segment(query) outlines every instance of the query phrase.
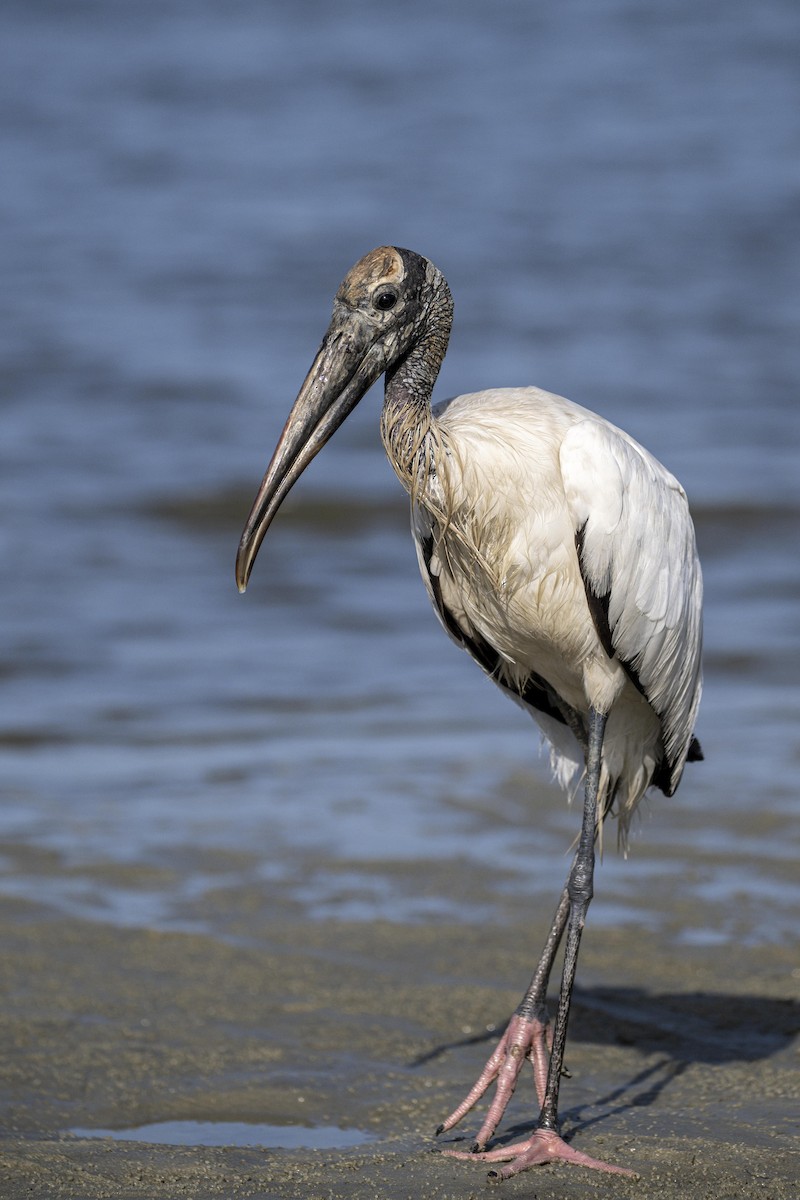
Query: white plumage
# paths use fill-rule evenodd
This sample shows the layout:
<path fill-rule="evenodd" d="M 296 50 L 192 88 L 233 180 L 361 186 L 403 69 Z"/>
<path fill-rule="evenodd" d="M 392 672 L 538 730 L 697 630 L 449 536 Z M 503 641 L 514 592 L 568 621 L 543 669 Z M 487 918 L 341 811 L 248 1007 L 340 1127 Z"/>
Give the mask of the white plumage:
<path fill-rule="evenodd" d="M 678 481 L 630 436 L 593 413 L 561 397 L 533 387 L 491 390 L 464 395 L 432 409 L 441 447 L 425 489 L 412 505 L 412 522 L 421 573 L 446 632 L 468 649 L 485 642 L 497 651 L 498 660 L 487 672 L 519 701 L 533 672 L 546 681 L 562 700 L 585 719 L 590 705 L 610 714 L 604 738 L 600 815 L 614 797 L 623 838 L 632 812 L 663 761 L 669 794 L 677 787 L 691 742 L 700 694 L 702 580 L 686 495 Z M 553 747 L 553 767 L 566 787 L 584 761 L 584 749 L 569 726 L 523 701 Z M 606 606 L 613 656 L 603 645 L 587 600 L 587 585 Z M 582 531 L 582 552 L 575 544 Z"/>

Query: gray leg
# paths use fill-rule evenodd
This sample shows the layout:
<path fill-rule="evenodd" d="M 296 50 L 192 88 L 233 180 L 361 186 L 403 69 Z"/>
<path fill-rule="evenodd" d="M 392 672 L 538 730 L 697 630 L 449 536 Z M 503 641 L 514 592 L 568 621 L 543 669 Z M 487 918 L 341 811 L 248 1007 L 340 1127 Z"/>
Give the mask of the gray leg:
<path fill-rule="evenodd" d="M 544 1100 L 539 1119 L 539 1128 L 555 1131 L 557 1127 L 558 1098 L 571 1001 L 581 937 L 588 908 L 593 895 L 593 879 L 595 860 L 595 842 L 602 745 L 607 716 L 592 709 L 589 714 L 588 743 L 583 817 L 579 843 L 567 884 L 569 916 L 561 985 Z"/>
<path fill-rule="evenodd" d="M 566 1144 L 557 1132 L 558 1102 L 570 1007 L 581 937 L 588 908 L 593 895 L 594 849 L 596 831 L 602 747 L 607 715 L 589 710 L 584 805 L 580 839 L 567 882 L 541 959 L 528 990 L 503 1039 L 506 1062 L 513 1056 L 515 1046 L 507 1039 L 516 1021 L 541 1021 L 537 1014 L 543 1007 L 547 980 L 566 924 L 567 934 L 560 993 L 538 1125 L 532 1136 L 525 1141 L 476 1155 L 455 1151 L 444 1151 L 454 1157 L 480 1159 L 491 1163 L 511 1160 L 510 1165 L 489 1173 L 498 1178 L 507 1178 L 535 1165 L 560 1160 L 609 1172 L 632 1175 L 631 1171 L 596 1160 Z M 535 1044 L 528 1042 L 536 1071 Z M 538 1044 L 545 1042 L 542 1034 Z"/>
<path fill-rule="evenodd" d="M 569 888 L 567 883 L 562 891 L 550 931 L 545 943 L 540 960 L 525 995 L 516 1010 L 516 1015 L 529 1019 L 540 1016 L 544 1007 L 549 980 L 554 960 L 566 926 L 570 908 Z"/>
<path fill-rule="evenodd" d="M 469 1093 L 459 1105 L 436 1130 L 436 1136 L 453 1128 L 484 1094 L 493 1081 L 497 1080 L 496 1091 L 472 1148 L 473 1152 L 482 1150 L 494 1133 L 514 1092 L 526 1058 L 532 1061 L 537 1096 L 540 1104 L 544 1101 L 549 1059 L 547 1037 L 549 1018 L 546 1007 L 546 994 L 553 963 L 566 926 L 570 906 L 568 889 L 565 885 L 539 962 L 526 992 L 501 1038 Z"/>

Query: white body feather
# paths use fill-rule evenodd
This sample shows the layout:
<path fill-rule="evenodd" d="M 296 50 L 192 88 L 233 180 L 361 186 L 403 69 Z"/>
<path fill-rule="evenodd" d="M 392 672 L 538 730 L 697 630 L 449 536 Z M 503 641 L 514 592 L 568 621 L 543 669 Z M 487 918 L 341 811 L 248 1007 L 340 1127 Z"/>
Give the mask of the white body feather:
<path fill-rule="evenodd" d="M 685 493 L 675 478 L 633 439 L 595 414 L 563 398 L 532 388 L 492 390 L 460 396 L 433 409 L 432 470 L 412 506 L 412 522 L 423 579 L 447 631 L 463 644 L 488 643 L 499 657 L 491 673 L 497 682 L 519 693 L 533 673 L 543 679 L 571 709 L 586 718 L 590 706 L 609 715 L 604 741 L 601 786 L 607 807 L 614 799 L 623 838 L 631 815 L 660 763 L 672 792 L 678 783 L 690 744 L 701 690 L 701 624 L 702 580 Z M 550 743 L 556 776 L 566 787 L 584 761 L 581 747 L 567 725 L 528 706 Z M 587 585 L 604 600 L 612 644 L 607 654 L 587 598 Z M 581 532 L 581 559 L 575 540 Z"/>

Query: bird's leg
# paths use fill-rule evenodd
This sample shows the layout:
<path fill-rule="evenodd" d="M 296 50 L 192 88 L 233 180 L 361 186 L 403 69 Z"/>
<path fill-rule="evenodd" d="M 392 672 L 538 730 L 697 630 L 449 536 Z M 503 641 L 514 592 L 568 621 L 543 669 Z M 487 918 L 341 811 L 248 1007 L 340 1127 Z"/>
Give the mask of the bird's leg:
<path fill-rule="evenodd" d="M 500 1179 L 508 1178 L 532 1166 L 556 1160 L 562 1160 L 605 1171 L 630 1175 L 635 1173 L 594 1159 L 566 1144 L 557 1131 L 558 1101 L 570 1007 L 581 937 L 586 915 L 593 893 L 594 852 L 603 736 L 607 717 L 591 708 L 589 713 L 584 806 L 580 838 L 567 883 L 568 913 L 567 934 L 560 992 L 543 1100 L 536 1130 L 527 1140 L 492 1151 L 469 1154 L 455 1151 L 444 1151 L 451 1156 L 493 1162 L 509 1161 L 509 1165 L 490 1173 Z M 557 927 L 555 921 L 551 936 Z"/>
<path fill-rule="evenodd" d="M 549 1017 L 546 1007 L 546 994 L 551 970 L 569 916 L 569 894 L 565 885 L 540 960 L 525 994 L 510 1020 L 504 1034 L 486 1063 L 478 1079 L 467 1096 L 436 1130 L 437 1136 L 452 1129 L 480 1099 L 496 1078 L 497 1084 L 496 1093 L 474 1143 L 473 1152 L 482 1150 L 495 1131 L 514 1092 L 526 1058 L 532 1062 L 537 1096 L 540 1105 L 544 1102 L 549 1058 Z"/>

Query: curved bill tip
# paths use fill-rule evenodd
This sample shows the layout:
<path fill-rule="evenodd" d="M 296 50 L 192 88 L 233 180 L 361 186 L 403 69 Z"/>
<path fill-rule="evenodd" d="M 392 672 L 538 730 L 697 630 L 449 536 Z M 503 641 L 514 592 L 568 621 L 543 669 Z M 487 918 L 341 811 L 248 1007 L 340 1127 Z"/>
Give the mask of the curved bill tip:
<path fill-rule="evenodd" d="M 240 594 L 244 594 L 247 588 L 251 570 L 255 557 L 253 543 L 250 536 L 250 528 L 249 524 L 242 537 L 237 553 L 235 567 L 235 577 L 237 589 Z M 256 551 L 261 539 L 255 546 Z"/>

